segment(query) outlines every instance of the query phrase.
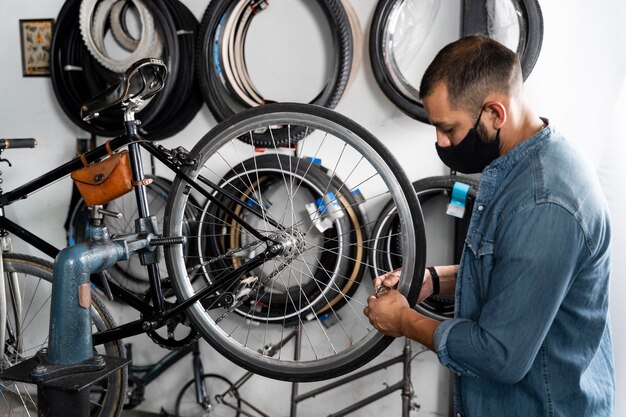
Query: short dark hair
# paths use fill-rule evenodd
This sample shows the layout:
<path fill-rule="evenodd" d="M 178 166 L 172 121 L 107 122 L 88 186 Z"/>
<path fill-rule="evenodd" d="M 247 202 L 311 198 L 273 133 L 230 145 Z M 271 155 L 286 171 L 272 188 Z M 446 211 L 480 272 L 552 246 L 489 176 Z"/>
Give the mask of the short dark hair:
<path fill-rule="evenodd" d="M 511 95 L 516 94 L 523 83 L 520 63 L 517 54 L 505 46 L 486 36 L 478 35 L 465 37 L 447 45 L 438 53 L 425 72 L 420 85 L 420 98 L 423 99 L 432 93 L 439 83 L 443 83 L 448 89 L 450 105 L 454 108 L 461 108 L 471 112 L 476 111 L 490 92 L 496 91 Z"/>

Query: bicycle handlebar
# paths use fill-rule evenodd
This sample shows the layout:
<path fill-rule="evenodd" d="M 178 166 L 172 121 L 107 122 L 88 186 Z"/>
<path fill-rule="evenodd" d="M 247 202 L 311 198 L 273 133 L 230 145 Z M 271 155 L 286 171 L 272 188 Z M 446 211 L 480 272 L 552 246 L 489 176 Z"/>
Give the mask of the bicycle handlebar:
<path fill-rule="evenodd" d="M 33 138 L 0 138 L 0 150 L 20 148 L 35 148 L 37 145 L 37 140 Z"/>

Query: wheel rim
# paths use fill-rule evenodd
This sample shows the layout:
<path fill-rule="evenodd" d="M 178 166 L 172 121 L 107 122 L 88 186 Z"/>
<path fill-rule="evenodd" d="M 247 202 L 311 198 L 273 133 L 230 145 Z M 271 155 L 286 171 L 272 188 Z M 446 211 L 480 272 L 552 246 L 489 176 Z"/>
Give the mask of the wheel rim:
<path fill-rule="evenodd" d="M 358 188 L 366 197 L 363 204 L 376 207 L 382 203 L 385 196 L 390 195 L 399 202 L 401 217 L 408 227 L 400 242 L 408 255 L 404 259 L 406 278 L 399 283 L 399 290 L 410 298 L 415 298 L 420 288 L 407 277 L 413 277 L 415 269 L 423 268 L 423 225 L 418 200 L 405 194 L 407 180 L 386 150 L 379 148 L 379 143 L 359 126 L 336 113 L 314 106 L 283 103 L 249 111 L 219 125 L 192 151 L 191 156 L 198 159 L 198 167 L 187 172 L 192 177 L 213 175 L 219 180 L 221 174 L 216 166 L 217 159 L 226 159 L 227 154 L 239 162 L 254 149 L 236 138 L 258 129 L 276 125 L 291 127 L 295 125 L 317 131 L 298 142 L 297 157 L 328 158 L 334 161 L 326 165 L 334 173 L 341 174 L 349 191 Z M 390 341 L 372 328 L 362 313 L 367 297 L 374 291 L 370 280 L 359 284 L 354 296 L 346 297 L 340 311 L 330 308 L 322 317 L 313 314 L 310 321 L 298 320 L 302 344 L 298 359 L 293 360 L 293 350 L 284 349 L 272 357 L 263 351 L 267 344 L 277 343 L 293 330 L 285 324 L 270 327 L 269 323 L 263 323 L 254 327 L 232 314 L 222 315 L 221 311 L 206 312 L 198 302 L 189 311 L 190 317 L 202 335 L 218 350 L 249 369 L 271 377 L 295 380 L 310 380 L 324 378 L 346 372 L 364 363 L 363 358 L 371 356 L 372 352 L 382 350 Z M 167 261 L 177 292 L 182 299 L 190 298 L 196 291 L 187 273 L 194 266 L 182 263 L 180 248 L 170 247 L 167 251 Z M 186 188 L 180 179 L 174 182 L 176 191 L 169 203 L 165 230 L 173 236 L 181 233 L 179 213 L 185 205 L 187 196 Z M 349 152 L 358 154 L 359 173 L 353 165 L 341 167 Z M 339 143 L 344 152 L 327 151 Z M 230 162 L 226 167 L 232 169 Z"/>

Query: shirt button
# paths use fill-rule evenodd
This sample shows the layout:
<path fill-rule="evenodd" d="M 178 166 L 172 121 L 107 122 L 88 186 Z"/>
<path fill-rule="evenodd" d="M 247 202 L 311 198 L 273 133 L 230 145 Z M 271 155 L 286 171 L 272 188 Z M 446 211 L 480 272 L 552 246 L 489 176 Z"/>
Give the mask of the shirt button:
<path fill-rule="evenodd" d="M 456 415 L 456 417 L 462 417 L 462 414 L 459 412 L 457 412 Z"/>
<path fill-rule="evenodd" d="M 482 211 L 484 210 L 484 206 L 482 205 L 480 205 L 477 207 L 478 211 Z"/>

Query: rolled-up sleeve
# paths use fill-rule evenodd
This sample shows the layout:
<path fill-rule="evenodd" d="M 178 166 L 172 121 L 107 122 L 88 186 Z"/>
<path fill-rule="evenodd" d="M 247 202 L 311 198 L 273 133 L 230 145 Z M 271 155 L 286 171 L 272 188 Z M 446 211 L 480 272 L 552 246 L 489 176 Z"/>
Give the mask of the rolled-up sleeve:
<path fill-rule="evenodd" d="M 476 320 L 457 318 L 440 323 L 435 333 L 435 349 L 441 363 L 458 373 L 481 376 L 505 383 L 515 383 L 522 379 L 528 371 L 542 344 L 581 262 L 588 258 L 589 252 L 584 233 L 574 214 L 555 203 L 542 203 L 521 209 L 508 218 L 500 220 L 494 239 L 492 267 L 487 277 L 475 277 L 462 284 L 471 285 L 477 278 L 487 285 L 483 290 L 484 303 Z"/>
<path fill-rule="evenodd" d="M 439 324 L 435 332 L 434 337 L 435 351 L 439 359 L 440 363 L 458 374 L 474 375 L 472 372 L 461 364 L 452 360 L 448 352 L 447 343 L 448 336 L 453 328 L 457 325 L 464 322 L 471 322 L 466 319 L 454 319 L 445 321 Z"/>

